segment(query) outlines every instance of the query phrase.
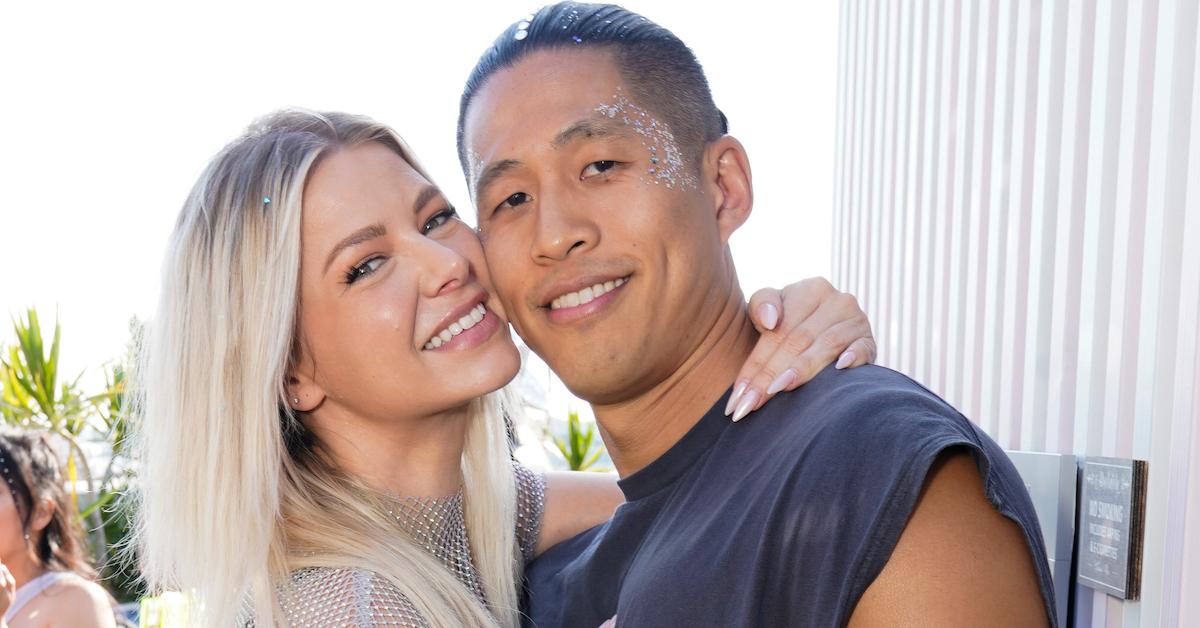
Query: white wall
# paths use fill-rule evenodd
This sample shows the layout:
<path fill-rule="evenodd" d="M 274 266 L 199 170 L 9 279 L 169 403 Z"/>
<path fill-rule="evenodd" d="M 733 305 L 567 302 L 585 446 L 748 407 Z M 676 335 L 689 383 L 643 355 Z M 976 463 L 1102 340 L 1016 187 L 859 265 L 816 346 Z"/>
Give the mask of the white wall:
<path fill-rule="evenodd" d="M 1148 0 L 1144 2 L 1007 0 L 844 0 L 841 4 L 833 268 L 836 284 L 860 296 L 880 337 L 880 362 L 911 374 L 947 398 L 1007 448 L 1145 459 L 1150 469 L 1142 600 L 1127 603 L 1078 587 L 1075 612 L 1078 625 L 1140 627 L 1200 624 L 1200 394 L 1200 112 L 1197 0 Z"/>
<path fill-rule="evenodd" d="M 74 375 L 86 369 L 85 384 L 98 385 L 100 364 L 123 356 L 130 316 L 150 317 L 156 304 L 162 251 L 184 197 L 209 158 L 256 117 L 287 105 L 365 113 L 398 128 L 431 174 L 469 218 L 473 213 L 455 154 L 454 131 L 462 85 L 475 61 L 502 29 L 549 0 L 459 0 L 452 2 L 407 2 L 368 0 L 207 0 L 199 2 L 46 0 L 2 3 L 0 21 L 0 344 L 11 337 L 9 316 L 36 304 L 48 325 L 56 309 L 63 323 L 63 370 Z M 671 29 L 697 52 L 734 133 L 747 145 L 754 168 L 757 201 L 754 218 L 733 237 L 733 248 L 745 287 L 752 289 L 828 272 L 834 107 L 837 4 L 821 2 L 783 6 L 764 0 L 741 1 L 733 10 L 674 0 L 634 0 L 629 7 Z"/>

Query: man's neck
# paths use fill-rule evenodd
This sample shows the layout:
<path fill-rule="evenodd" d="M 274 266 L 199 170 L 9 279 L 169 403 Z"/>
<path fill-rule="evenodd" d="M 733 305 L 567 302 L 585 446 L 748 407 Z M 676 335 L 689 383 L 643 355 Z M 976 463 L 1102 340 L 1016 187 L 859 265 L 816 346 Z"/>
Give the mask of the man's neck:
<path fill-rule="evenodd" d="M 311 417 L 305 422 L 318 438 L 337 466 L 378 490 L 402 496 L 441 496 L 453 494 L 461 487 L 461 461 L 469 416 L 465 408 L 429 417 L 404 417 L 389 421 L 365 420 L 335 408 L 318 419 Z"/>
<path fill-rule="evenodd" d="M 648 465 L 677 443 L 704 415 L 732 383 L 744 361 L 748 358 L 758 335 L 751 322 L 741 294 L 738 290 L 708 330 L 701 342 L 680 367 L 669 377 L 639 396 L 613 404 L 593 406 L 598 425 L 610 455 L 621 477 L 626 477 Z"/>

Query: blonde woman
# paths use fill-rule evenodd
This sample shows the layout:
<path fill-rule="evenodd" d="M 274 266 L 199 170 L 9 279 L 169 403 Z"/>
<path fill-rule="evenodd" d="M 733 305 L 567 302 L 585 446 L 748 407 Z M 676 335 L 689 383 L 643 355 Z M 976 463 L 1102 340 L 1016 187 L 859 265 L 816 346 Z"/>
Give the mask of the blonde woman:
<path fill-rule="evenodd" d="M 258 625 L 358 625 L 517 626 L 521 567 L 534 553 L 607 518 L 621 498 L 611 477 L 555 474 L 546 479 L 512 463 L 504 422 L 519 410 L 504 387 L 519 371 L 519 356 L 490 282 L 476 233 L 461 221 L 396 133 L 364 117 L 292 111 L 269 116 L 217 155 L 194 187 L 169 242 L 160 306 L 143 346 L 137 401 L 141 482 L 138 539 L 144 573 L 152 588 L 189 590 L 197 598 L 198 624 L 222 626 L 247 619 Z M 806 313 L 803 324 L 778 323 L 802 336 L 829 331 L 840 320 L 860 321 L 854 336 L 827 343 L 826 364 L 860 334 L 870 341 L 864 317 L 852 301 L 830 297 L 831 288 L 804 284 L 795 308 Z M 763 360 L 811 360 L 780 346 L 771 333 Z"/>

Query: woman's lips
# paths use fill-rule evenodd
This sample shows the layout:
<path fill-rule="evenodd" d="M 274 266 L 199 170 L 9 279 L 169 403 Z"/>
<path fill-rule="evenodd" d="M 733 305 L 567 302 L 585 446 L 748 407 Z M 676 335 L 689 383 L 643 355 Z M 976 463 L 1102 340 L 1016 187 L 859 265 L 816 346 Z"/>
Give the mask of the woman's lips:
<path fill-rule="evenodd" d="M 423 349 L 427 351 L 453 351 L 464 350 L 477 346 L 491 337 L 500 327 L 499 317 L 488 309 L 481 303 L 474 308 L 468 313 L 441 331 L 432 339 L 424 345 Z"/>

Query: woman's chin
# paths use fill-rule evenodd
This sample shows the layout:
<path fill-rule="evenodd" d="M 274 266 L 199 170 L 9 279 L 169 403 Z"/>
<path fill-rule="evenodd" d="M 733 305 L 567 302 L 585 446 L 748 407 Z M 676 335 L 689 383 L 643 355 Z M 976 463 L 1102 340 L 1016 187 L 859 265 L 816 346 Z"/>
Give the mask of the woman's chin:
<path fill-rule="evenodd" d="M 494 392 L 510 383 L 520 372 L 521 360 L 519 351 L 513 342 L 510 334 L 504 333 L 504 340 L 493 353 L 488 370 L 490 377 L 485 378 L 487 382 L 478 396 Z"/>
<path fill-rule="evenodd" d="M 457 365 L 453 373 L 448 373 L 441 381 L 451 384 L 447 393 L 449 405 L 457 406 L 501 389 L 513 380 L 520 371 L 521 364 L 520 353 L 506 332 L 502 340 L 478 355 Z"/>

